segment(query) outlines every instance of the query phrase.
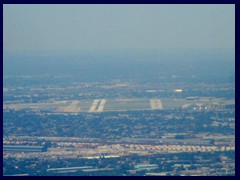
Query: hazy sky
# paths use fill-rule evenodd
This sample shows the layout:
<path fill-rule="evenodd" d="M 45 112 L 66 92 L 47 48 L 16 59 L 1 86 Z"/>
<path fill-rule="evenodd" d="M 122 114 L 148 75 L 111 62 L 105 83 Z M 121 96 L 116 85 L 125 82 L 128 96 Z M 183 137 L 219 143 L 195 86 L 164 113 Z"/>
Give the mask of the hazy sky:
<path fill-rule="evenodd" d="M 56 51 L 61 50 L 94 50 L 117 49 L 142 49 L 181 48 L 235 48 L 235 9 L 234 5 L 4 5 L 3 19 L 4 51 L 35 51 L 52 50 Z"/>

